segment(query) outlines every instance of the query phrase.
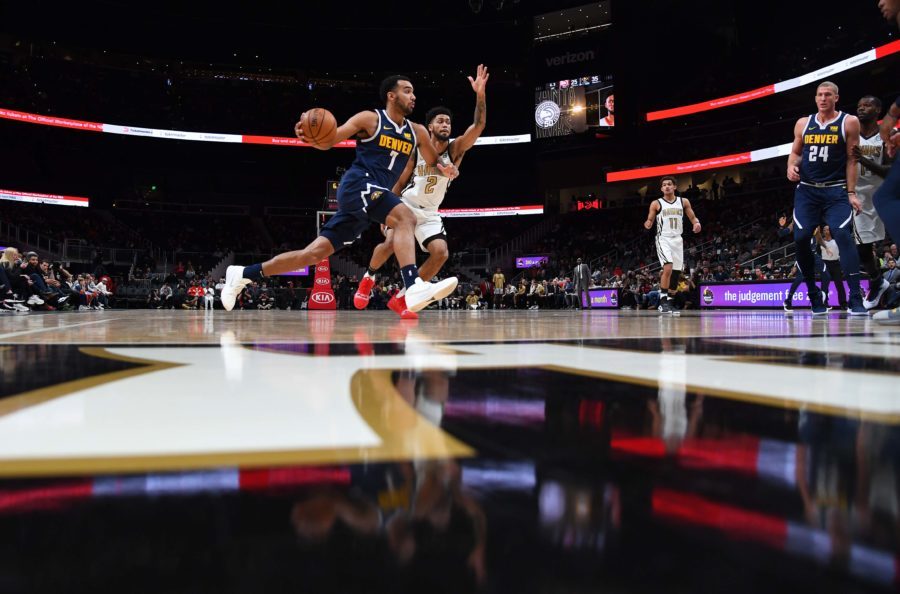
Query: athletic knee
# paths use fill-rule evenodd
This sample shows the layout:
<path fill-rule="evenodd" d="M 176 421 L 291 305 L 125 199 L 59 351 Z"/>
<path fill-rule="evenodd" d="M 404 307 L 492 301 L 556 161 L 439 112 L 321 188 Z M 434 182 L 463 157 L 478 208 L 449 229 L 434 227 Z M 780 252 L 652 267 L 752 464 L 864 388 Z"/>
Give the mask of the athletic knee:
<path fill-rule="evenodd" d="M 430 256 L 436 260 L 442 263 L 446 262 L 449 257 L 449 251 L 447 245 L 442 242 L 433 242 L 428 247 Z"/>

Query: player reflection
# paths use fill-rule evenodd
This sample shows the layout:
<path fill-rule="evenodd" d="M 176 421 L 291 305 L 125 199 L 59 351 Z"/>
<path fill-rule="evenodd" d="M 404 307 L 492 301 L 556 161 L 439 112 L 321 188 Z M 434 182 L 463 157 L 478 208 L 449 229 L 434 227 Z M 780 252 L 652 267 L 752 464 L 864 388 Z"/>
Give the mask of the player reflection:
<path fill-rule="evenodd" d="M 651 418 L 651 427 L 652 435 L 662 439 L 667 453 L 672 454 L 676 453 L 685 439 L 697 437 L 703 410 L 703 394 L 698 394 L 689 404 L 687 400 L 687 363 L 686 348 L 683 343 L 674 344 L 671 338 L 662 338 L 662 351 L 659 356 L 658 382 L 659 386 L 657 400 L 649 400 L 647 405 Z"/>
<path fill-rule="evenodd" d="M 348 491 L 331 488 L 321 489 L 293 505 L 289 519 L 295 533 L 306 543 L 322 545 L 349 532 L 361 539 L 375 539 L 386 544 L 404 579 L 420 587 L 432 583 L 442 591 L 464 591 L 486 580 L 485 554 L 486 536 L 486 518 L 481 506 L 463 487 L 460 465 L 450 459 L 418 460 L 408 463 L 367 466 L 353 469 L 353 485 Z M 440 425 L 449 392 L 450 370 L 428 370 L 393 373 L 392 383 L 406 404 L 416 409 L 421 421 Z M 411 427 L 396 427 L 397 431 L 411 430 Z"/>

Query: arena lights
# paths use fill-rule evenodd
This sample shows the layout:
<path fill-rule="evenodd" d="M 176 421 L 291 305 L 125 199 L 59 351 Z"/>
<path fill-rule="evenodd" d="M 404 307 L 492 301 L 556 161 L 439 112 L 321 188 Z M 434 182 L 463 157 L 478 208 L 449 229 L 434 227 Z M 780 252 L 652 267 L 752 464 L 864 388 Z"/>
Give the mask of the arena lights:
<path fill-rule="evenodd" d="M 26 123 L 103 133 L 163 139 L 242 144 L 258 144 L 274 146 L 296 146 L 307 147 L 312 146 L 293 137 L 283 137 L 251 135 L 181 131 L 91 122 L 46 115 L 23 112 L 0 108 L 0 118 Z M 482 137 L 476 141 L 476 145 L 492 145 L 526 143 L 531 141 L 530 134 L 504 136 Z M 353 148 L 357 145 L 353 139 L 337 143 L 334 148 Z"/>
<path fill-rule="evenodd" d="M 718 156 L 695 161 L 641 168 L 610 172 L 606 176 L 606 182 L 617 182 L 669 175 L 685 174 L 705 170 L 727 167 L 787 156 L 791 152 L 792 143 L 787 143 L 782 145 L 751 151 L 729 155 Z"/>
<path fill-rule="evenodd" d="M 774 94 L 784 92 L 819 80 L 823 80 L 836 74 L 880 59 L 900 51 L 900 39 L 878 47 L 819 69 L 815 71 L 790 79 L 733 95 L 692 104 L 658 111 L 648 112 L 646 116 L 647 121 L 654 121 L 708 111 L 755 100 Z"/>
<path fill-rule="evenodd" d="M 12 201 L 43 204 L 56 205 L 85 207 L 89 207 L 89 198 L 83 197 L 44 194 L 38 193 L 13 191 L 0 189 L 0 200 L 8 200 Z"/>
<path fill-rule="evenodd" d="M 496 207 L 453 209 L 439 209 L 440 216 L 447 218 L 480 217 L 506 216 L 523 215 L 538 215 L 543 214 L 544 210 L 542 205 L 528 205 L 526 206 Z"/>

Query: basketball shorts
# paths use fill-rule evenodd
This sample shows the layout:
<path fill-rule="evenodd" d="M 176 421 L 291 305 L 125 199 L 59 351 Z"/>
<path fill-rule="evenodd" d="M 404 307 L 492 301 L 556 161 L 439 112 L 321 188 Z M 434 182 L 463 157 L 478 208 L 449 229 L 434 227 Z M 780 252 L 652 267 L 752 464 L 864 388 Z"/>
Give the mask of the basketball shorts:
<path fill-rule="evenodd" d="M 364 172 L 359 172 L 352 169 L 343 176 L 338 191 L 338 210 L 320 231 L 320 235 L 328 239 L 336 251 L 353 243 L 374 222 L 384 224 L 389 213 L 402 201 L 388 189 L 372 184 Z"/>
<path fill-rule="evenodd" d="M 795 239 L 799 235 L 808 237 L 816 227 L 823 223 L 830 226 L 833 237 L 837 236 L 840 230 L 850 233 L 850 227 L 853 217 L 853 212 L 848 200 L 846 186 L 816 187 L 800 183 L 795 190 L 794 211 Z"/>
<path fill-rule="evenodd" d="M 673 270 L 683 270 L 683 238 L 680 236 L 672 236 L 658 235 L 655 240 L 657 254 L 661 265 L 672 264 Z"/>
<path fill-rule="evenodd" d="M 857 244 L 868 244 L 878 242 L 885 239 L 885 229 L 884 224 L 875 209 L 873 202 L 873 196 L 878 187 L 874 186 L 867 186 L 861 189 L 857 186 L 857 196 L 861 204 L 861 211 L 853 217 L 854 237 Z"/>
<path fill-rule="evenodd" d="M 415 238 L 423 251 L 428 252 L 427 246 L 432 241 L 436 239 L 442 239 L 446 240 L 447 236 L 443 223 L 442 218 L 436 210 L 423 208 L 405 198 L 401 198 L 402 202 L 407 205 L 414 214 L 416 218 Z"/>

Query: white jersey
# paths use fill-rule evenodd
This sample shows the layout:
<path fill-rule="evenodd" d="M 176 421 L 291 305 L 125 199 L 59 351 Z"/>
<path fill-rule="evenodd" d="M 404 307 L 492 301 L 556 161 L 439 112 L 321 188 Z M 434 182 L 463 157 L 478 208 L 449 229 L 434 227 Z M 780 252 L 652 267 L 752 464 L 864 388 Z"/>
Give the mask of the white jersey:
<path fill-rule="evenodd" d="M 884 225 L 874 207 L 873 196 L 884 180 L 873 173 L 860 163 L 858 167 L 859 175 L 856 187 L 857 197 L 861 204 L 861 210 L 853 219 L 854 234 L 857 244 L 863 244 L 873 243 L 885 239 L 885 232 Z M 880 165 L 884 165 L 885 157 L 885 149 L 880 135 L 877 131 L 873 136 L 867 138 L 860 134 L 860 150 L 863 156 Z"/>
<path fill-rule="evenodd" d="M 884 149 L 883 140 L 877 131 L 872 137 L 867 138 L 860 135 L 859 145 L 862 156 L 870 160 L 879 165 L 882 165 L 884 161 Z M 858 192 L 865 192 L 870 197 L 881 184 L 884 179 L 869 171 L 861 162 L 858 166 L 859 176 L 856 188 Z"/>
<path fill-rule="evenodd" d="M 451 180 L 440 172 L 437 167 L 427 165 L 417 147 L 416 152 L 417 161 L 411 180 L 401 193 L 402 197 L 422 208 L 436 211 L 442 203 Z M 449 151 L 450 143 L 447 148 L 439 157 L 444 165 L 451 163 Z"/>
<path fill-rule="evenodd" d="M 671 203 L 667 202 L 664 198 L 657 199 L 660 205 L 660 211 L 657 215 L 656 219 L 657 227 L 657 236 L 672 237 L 682 235 L 684 210 L 681 196 L 676 196 L 676 200 Z"/>

